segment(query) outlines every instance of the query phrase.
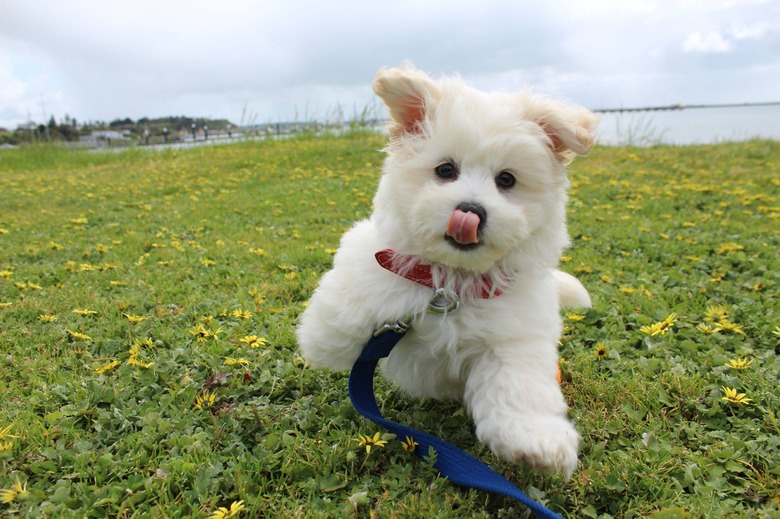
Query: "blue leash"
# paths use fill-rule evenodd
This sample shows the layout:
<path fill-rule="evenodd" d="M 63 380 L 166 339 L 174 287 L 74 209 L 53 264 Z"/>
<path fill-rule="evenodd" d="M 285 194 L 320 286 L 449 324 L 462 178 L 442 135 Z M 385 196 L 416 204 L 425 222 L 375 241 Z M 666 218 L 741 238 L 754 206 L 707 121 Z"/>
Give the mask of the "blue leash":
<path fill-rule="evenodd" d="M 506 496 L 517 500 L 527 507 L 540 519 L 563 519 L 559 515 L 542 505 L 534 501 L 518 488 L 498 473 L 477 459 L 456 447 L 434 436 L 388 420 L 384 418 L 376 403 L 374 391 L 374 375 L 378 361 L 388 355 L 405 334 L 409 326 L 399 322 L 399 326 L 386 326 L 371 338 L 354 364 L 349 377 L 349 394 L 353 405 L 360 414 L 387 429 L 401 439 L 409 435 L 418 445 L 417 454 L 421 459 L 432 447 L 437 454 L 434 466 L 441 474 L 456 484 Z"/>

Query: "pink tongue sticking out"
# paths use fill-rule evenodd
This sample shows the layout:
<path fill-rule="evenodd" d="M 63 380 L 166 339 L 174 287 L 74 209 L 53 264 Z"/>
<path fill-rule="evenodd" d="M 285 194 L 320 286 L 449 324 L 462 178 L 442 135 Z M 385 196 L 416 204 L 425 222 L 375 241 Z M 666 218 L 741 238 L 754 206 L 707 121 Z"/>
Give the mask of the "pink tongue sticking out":
<path fill-rule="evenodd" d="M 447 234 L 458 243 L 462 245 L 479 244 L 478 229 L 480 222 L 479 216 L 471 212 L 466 212 L 456 209 L 452 213 L 448 223 Z"/>

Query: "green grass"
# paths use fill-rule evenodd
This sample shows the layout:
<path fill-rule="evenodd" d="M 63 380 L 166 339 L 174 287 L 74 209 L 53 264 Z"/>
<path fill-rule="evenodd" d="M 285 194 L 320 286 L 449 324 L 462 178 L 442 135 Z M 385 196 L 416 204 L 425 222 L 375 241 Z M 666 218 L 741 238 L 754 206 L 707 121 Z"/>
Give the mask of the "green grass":
<path fill-rule="evenodd" d="M 380 136 L 357 134 L 162 152 L 87 153 L 40 147 L 0 152 L 0 490 L 0 515 L 39 517 L 205 517 L 242 499 L 245 517 L 508 517 L 526 513 L 513 501 L 451 486 L 393 440 L 367 454 L 357 437 L 383 431 L 356 415 L 346 396 L 346 375 L 305 369 L 295 346 L 294 326 L 320 275 L 328 269 L 341 233 L 368 213 L 382 158 Z M 580 467 L 569 482 L 501 462 L 475 441 L 469 420 L 458 405 L 408 400 L 380 381 L 380 403 L 388 416 L 455 442 L 491 464 L 539 500 L 567 517 L 773 517 L 779 510 L 780 318 L 777 289 L 780 279 L 780 144 L 767 141 L 692 147 L 601 148 L 573 164 L 570 228 L 574 243 L 561 265 L 582 279 L 595 299 L 592 311 L 566 314 L 567 329 L 562 344 L 564 390 L 583 438 Z M 752 401 L 742 404 L 725 401 L 723 388 L 734 389 Z M 726 362 L 742 357 L 751 362 L 744 370 L 727 367 Z"/>

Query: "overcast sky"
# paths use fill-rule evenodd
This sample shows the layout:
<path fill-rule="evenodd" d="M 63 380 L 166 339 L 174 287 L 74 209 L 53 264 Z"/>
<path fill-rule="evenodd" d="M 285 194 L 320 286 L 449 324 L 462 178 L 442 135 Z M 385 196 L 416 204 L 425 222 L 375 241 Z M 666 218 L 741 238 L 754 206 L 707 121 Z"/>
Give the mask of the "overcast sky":
<path fill-rule="evenodd" d="M 227 118 L 236 123 L 253 122 L 333 118 L 339 106 L 348 118 L 375 103 L 370 86 L 377 69 L 407 60 L 433 74 L 459 73 L 468 81 L 483 89 L 514 90 L 530 85 L 534 90 L 573 100 L 591 108 L 656 105 L 780 101 L 780 0 L 524 0 L 415 1 L 187 0 L 86 1 L 0 0 L 0 127 L 13 128 L 29 119 L 39 123 L 53 114 L 59 121 L 66 113 L 82 121 L 181 115 Z"/>

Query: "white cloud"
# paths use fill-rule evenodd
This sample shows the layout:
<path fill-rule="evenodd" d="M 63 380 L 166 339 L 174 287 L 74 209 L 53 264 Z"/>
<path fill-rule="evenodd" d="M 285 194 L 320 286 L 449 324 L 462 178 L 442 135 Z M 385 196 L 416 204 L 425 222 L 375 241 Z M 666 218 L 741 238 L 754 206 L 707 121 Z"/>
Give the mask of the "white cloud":
<path fill-rule="evenodd" d="M 682 50 L 686 52 L 703 53 L 725 53 L 730 52 L 733 48 L 733 44 L 725 38 L 717 31 L 711 31 L 704 35 L 699 32 L 692 32 L 682 44 Z"/>
<path fill-rule="evenodd" d="M 85 1 L 26 0 L 22 2 L 3 2 L 0 20 L 0 126 L 12 127 L 26 119 L 27 110 L 39 121 L 42 101 L 58 118 L 67 113 L 81 120 L 173 115 L 227 117 L 238 123 L 245 108 L 261 121 L 309 116 L 322 118 L 342 106 L 348 115 L 372 102 L 371 81 L 379 66 L 399 64 L 405 58 L 433 74 L 458 72 L 487 90 L 521 88 L 524 84 L 592 106 L 649 105 L 680 99 L 678 78 L 695 73 L 708 88 L 684 92 L 700 102 L 764 88 L 761 100 L 777 97 L 778 70 L 769 66 L 758 84 L 746 84 L 744 69 L 775 63 L 780 42 L 780 2 L 691 0 L 669 3 L 658 0 L 617 0 L 521 2 L 507 0 L 421 2 L 413 0 L 306 2 L 302 0 L 279 2 L 268 0 L 179 1 L 135 0 L 131 3 Z M 719 81 L 706 81 L 713 72 L 728 69 L 732 74 L 718 74 Z"/>

